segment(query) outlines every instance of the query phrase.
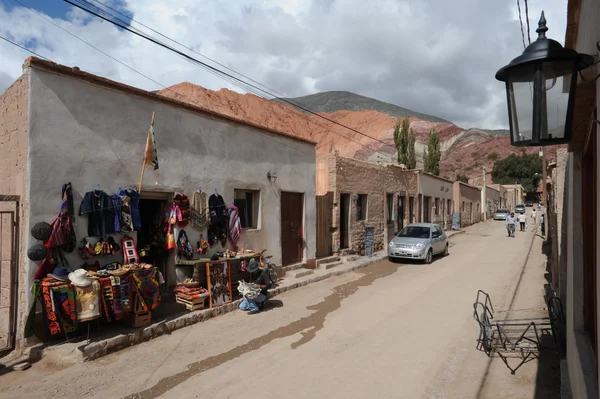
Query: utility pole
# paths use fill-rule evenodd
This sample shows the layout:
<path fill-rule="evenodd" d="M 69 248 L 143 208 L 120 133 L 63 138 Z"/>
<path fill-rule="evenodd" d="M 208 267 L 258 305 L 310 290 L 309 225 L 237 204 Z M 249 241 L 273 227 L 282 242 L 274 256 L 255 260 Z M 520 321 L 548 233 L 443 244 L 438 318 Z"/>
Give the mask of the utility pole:
<path fill-rule="evenodd" d="M 487 208 L 486 187 L 486 173 L 485 166 L 483 166 L 483 172 L 482 170 L 483 176 L 482 197 L 482 202 L 483 202 L 482 206 L 483 212 L 483 219 L 484 223 L 487 222 Z"/>

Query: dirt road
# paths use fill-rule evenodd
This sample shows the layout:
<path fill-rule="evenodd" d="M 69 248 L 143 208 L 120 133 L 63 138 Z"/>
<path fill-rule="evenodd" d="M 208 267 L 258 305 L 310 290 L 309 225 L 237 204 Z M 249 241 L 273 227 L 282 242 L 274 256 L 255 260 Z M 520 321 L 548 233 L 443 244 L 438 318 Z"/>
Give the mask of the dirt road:
<path fill-rule="evenodd" d="M 364 269 L 295 290 L 275 298 L 282 305 L 256 315 L 248 315 L 241 311 L 228 314 L 83 365 L 59 368 L 40 362 L 25 372 L 12 372 L 0 377 L 1 397 L 129 398 L 367 398 L 455 398 L 502 397 L 496 389 L 486 394 L 482 388 L 489 360 L 474 349 L 478 329 L 472 317 L 472 305 L 477 289 L 489 292 L 498 307 L 507 307 L 511 302 L 532 242 L 533 232 L 518 233 L 515 238 L 507 238 L 501 221 L 471 227 L 467 233 L 453 237 L 449 257 L 437 259 L 430 265 L 414 264 L 394 264 L 384 261 Z M 531 380 L 512 392 L 513 397 L 532 397 Z M 535 374 L 536 363 L 524 365 L 525 373 Z"/>

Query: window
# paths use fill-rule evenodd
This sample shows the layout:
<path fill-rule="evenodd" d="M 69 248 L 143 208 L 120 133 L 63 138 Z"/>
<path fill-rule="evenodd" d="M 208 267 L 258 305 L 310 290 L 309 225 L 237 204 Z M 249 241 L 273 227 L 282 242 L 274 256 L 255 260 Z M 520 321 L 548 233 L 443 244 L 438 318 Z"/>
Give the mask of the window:
<path fill-rule="evenodd" d="M 358 197 L 356 207 L 357 205 L 357 220 L 366 220 L 367 216 L 368 204 L 367 195 L 365 194 L 359 194 Z"/>
<path fill-rule="evenodd" d="M 256 190 L 248 190 L 234 189 L 234 205 L 238 208 L 241 226 L 242 228 L 249 229 L 254 229 L 258 228 L 258 222 L 260 199 L 260 191 Z"/>
<path fill-rule="evenodd" d="M 465 201 L 462 201 L 462 206 L 461 211 L 463 211 L 464 213 L 465 209 Z"/>
<path fill-rule="evenodd" d="M 393 203 L 393 194 L 388 193 L 386 196 L 387 217 L 388 222 L 390 222 L 394 220 Z"/>
<path fill-rule="evenodd" d="M 439 216 L 440 215 L 439 198 L 435 198 L 434 201 L 435 216 Z"/>

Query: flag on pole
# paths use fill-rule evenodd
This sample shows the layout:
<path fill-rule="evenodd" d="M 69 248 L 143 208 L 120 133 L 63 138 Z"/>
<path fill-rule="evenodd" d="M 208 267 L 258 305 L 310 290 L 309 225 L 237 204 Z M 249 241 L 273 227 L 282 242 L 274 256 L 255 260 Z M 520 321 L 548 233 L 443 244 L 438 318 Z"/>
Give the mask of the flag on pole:
<path fill-rule="evenodd" d="M 152 166 L 154 170 L 158 170 L 159 168 L 158 160 L 157 155 L 157 150 L 154 131 L 153 127 L 154 121 L 154 115 L 151 123 L 148 133 L 147 141 L 145 150 L 144 159 L 144 164 L 148 166 Z"/>

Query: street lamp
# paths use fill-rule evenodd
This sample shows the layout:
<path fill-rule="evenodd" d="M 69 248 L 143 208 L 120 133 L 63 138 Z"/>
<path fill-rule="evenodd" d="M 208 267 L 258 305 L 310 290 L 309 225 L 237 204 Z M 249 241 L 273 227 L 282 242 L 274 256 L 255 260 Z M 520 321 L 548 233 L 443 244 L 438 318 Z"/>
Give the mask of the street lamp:
<path fill-rule="evenodd" d="M 546 37 L 547 26 L 543 10 L 537 28 L 538 38 L 524 50 L 522 54 L 500 69 L 495 76 L 497 80 L 505 82 L 506 86 L 511 142 L 512 146 L 543 146 L 567 143 L 571 139 L 572 123 L 578 72 L 593 64 L 593 57 L 564 47 L 556 41 Z"/>

